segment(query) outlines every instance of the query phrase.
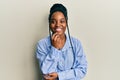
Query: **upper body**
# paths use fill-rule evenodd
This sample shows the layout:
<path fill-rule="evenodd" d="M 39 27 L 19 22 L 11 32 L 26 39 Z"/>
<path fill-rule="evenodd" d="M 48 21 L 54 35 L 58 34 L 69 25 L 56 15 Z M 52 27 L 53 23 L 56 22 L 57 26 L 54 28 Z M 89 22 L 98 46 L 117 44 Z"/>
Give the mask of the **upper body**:
<path fill-rule="evenodd" d="M 67 9 L 61 4 L 55 4 L 51 7 L 50 11 L 49 20 L 49 32 L 50 36 L 46 38 L 39 41 L 37 47 L 37 52 L 36 50 L 37 57 L 39 61 L 40 68 L 43 74 L 43 79 L 46 80 L 81 80 L 85 75 L 87 71 L 87 63 L 85 55 L 83 51 L 83 49 L 81 45 L 80 41 L 70 36 L 68 25 Z M 66 28 L 68 29 L 68 35 L 65 34 Z"/>
<path fill-rule="evenodd" d="M 79 40 L 75 38 L 71 37 L 72 42 L 73 44 L 73 48 L 74 52 L 72 52 L 72 49 L 68 36 L 65 37 L 67 38 L 65 44 L 63 48 L 59 50 L 55 48 L 55 47 L 51 45 L 50 41 L 50 37 L 45 38 L 39 41 L 37 47 L 37 57 L 39 61 L 40 68 L 43 74 L 47 74 L 55 72 L 57 72 L 58 76 L 58 79 L 61 80 L 81 80 L 85 75 L 87 71 L 87 64 L 86 57 L 83 50 L 82 46 Z"/>

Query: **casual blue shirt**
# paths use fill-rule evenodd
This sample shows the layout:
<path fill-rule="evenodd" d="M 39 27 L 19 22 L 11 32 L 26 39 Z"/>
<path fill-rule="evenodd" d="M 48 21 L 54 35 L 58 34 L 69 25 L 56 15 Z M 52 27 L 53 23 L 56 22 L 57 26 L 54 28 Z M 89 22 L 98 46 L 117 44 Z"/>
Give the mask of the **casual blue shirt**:
<path fill-rule="evenodd" d="M 58 74 L 58 79 L 61 80 L 81 80 L 85 75 L 87 71 L 87 64 L 86 57 L 83 50 L 82 46 L 79 40 L 75 38 L 71 37 L 71 41 L 73 46 L 73 50 L 75 51 L 72 51 L 72 49 L 69 38 L 70 37 L 66 36 L 66 41 L 64 47 L 60 50 L 56 49 L 55 47 L 51 45 L 50 36 L 49 36 L 45 38 L 39 41 L 38 41 L 36 54 L 37 58 L 39 61 L 40 68 L 43 74 L 49 74 L 47 73 L 57 72 Z"/>

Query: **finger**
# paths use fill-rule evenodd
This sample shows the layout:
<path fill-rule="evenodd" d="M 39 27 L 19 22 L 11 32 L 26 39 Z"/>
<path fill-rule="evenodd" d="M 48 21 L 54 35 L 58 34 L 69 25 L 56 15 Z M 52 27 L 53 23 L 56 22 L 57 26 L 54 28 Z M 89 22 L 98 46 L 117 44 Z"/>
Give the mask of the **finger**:
<path fill-rule="evenodd" d="M 50 78 L 50 76 L 46 75 L 44 77 L 46 80 Z"/>
<path fill-rule="evenodd" d="M 56 33 L 57 34 L 53 35 L 53 39 L 51 40 L 56 41 L 57 41 L 57 38 L 59 38 L 59 35 Z"/>
<path fill-rule="evenodd" d="M 59 41 L 58 38 L 59 40 L 59 35 L 58 34 L 54 37 L 54 41 Z"/>
<path fill-rule="evenodd" d="M 54 80 L 54 77 L 48 76 L 43 77 L 46 79 L 44 80 Z"/>
<path fill-rule="evenodd" d="M 57 79 L 57 74 L 58 73 L 54 72 L 49 74 L 48 75 L 52 77 L 56 77 Z"/>
<path fill-rule="evenodd" d="M 52 36 L 52 40 L 54 40 L 54 39 L 57 34 L 58 33 L 54 33 Z"/>

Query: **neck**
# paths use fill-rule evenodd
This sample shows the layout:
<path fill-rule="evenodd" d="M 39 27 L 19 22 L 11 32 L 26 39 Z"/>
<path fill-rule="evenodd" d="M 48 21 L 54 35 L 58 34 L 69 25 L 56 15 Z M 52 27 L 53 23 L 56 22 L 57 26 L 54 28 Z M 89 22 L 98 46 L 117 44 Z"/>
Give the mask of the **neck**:
<path fill-rule="evenodd" d="M 66 40 L 66 35 L 64 34 L 59 36 L 61 37 L 60 38 L 64 41 Z"/>
<path fill-rule="evenodd" d="M 65 35 L 60 35 L 61 41 L 62 41 L 61 44 L 62 45 L 59 50 L 62 49 L 65 44 L 66 40 L 66 35 L 64 34 Z"/>

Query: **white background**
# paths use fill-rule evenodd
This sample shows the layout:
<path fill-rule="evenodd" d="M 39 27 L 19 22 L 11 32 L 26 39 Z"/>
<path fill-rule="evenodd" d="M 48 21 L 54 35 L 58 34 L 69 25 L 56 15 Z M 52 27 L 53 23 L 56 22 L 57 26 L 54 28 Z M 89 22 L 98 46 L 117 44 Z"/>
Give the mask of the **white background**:
<path fill-rule="evenodd" d="M 68 11 L 69 24 L 71 35 L 81 40 L 85 52 L 87 57 L 88 63 L 88 72 L 84 80 L 120 80 L 120 26 L 120 0 L 58 0 L 60 1 L 54 0 L 0 0 L 0 80 L 41 80 L 40 77 L 40 73 L 37 61 L 35 57 L 35 53 L 36 45 L 37 41 L 47 36 L 48 34 L 48 19 L 49 9 L 52 5 L 52 4 L 57 2 L 62 3 L 67 7 Z"/>

